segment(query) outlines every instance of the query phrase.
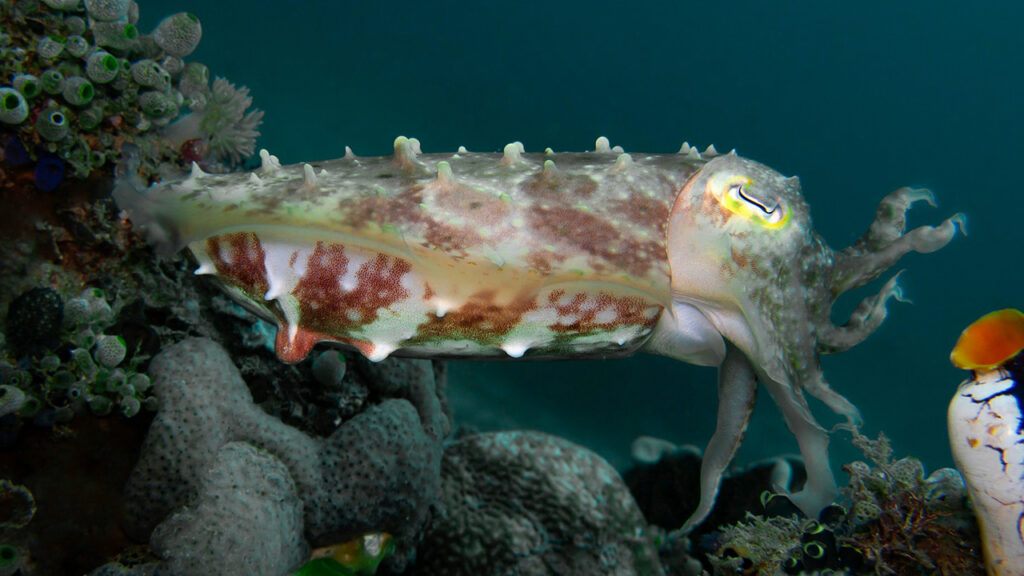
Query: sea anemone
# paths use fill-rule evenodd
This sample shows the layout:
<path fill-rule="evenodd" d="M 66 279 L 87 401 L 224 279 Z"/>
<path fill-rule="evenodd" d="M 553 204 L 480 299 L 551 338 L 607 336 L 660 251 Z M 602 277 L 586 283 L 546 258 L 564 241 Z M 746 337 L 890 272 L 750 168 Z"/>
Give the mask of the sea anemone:
<path fill-rule="evenodd" d="M 245 113 L 252 103 L 248 87 L 238 88 L 224 78 L 216 77 L 213 83 L 210 96 L 200 112 L 202 116 L 199 122 L 200 129 L 207 137 L 209 152 L 217 159 L 237 163 L 254 153 L 256 139 L 259 134 L 258 127 L 262 123 L 263 111 L 257 110 Z"/>
<path fill-rule="evenodd" d="M 263 111 L 257 109 L 246 113 L 253 102 L 248 88 L 236 86 L 223 78 L 216 77 L 206 98 L 192 98 L 192 113 L 180 119 L 166 129 L 165 136 L 173 142 L 181 143 L 197 137 L 205 140 L 208 159 L 212 161 L 237 164 L 254 153 L 255 141 L 259 134 L 258 127 L 262 123 Z"/>

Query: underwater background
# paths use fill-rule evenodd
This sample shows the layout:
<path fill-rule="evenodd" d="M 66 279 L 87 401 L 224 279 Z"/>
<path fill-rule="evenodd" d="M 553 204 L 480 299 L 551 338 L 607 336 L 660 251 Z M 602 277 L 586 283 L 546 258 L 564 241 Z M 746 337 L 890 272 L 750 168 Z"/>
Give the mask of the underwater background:
<path fill-rule="evenodd" d="M 980 315 L 1004 307 L 1020 307 L 1022 229 L 1018 191 L 1024 51 L 1019 35 L 1024 6 L 1011 3 L 751 2 L 409 2 L 144 0 L 139 28 L 148 31 L 165 15 L 187 9 L 201 18 L 204 38 L 191 58 L 208 65 L 212 73 L 251 88 L 255 105 L 266 111 L 258 144 L 288 163 L 340 157 L 348 145 L 359 155 L 389 154 L 396 135 L 419 138 L 424 152 L 454 151 L 460 144 L 474 151 L 500 151 L 507 142 L 522 141 L 528 151 L 583 151 L 603 135 L 629 152 L 676 152 L 682 142 L 731 150 L 800 178 L 818 233 L 837 251 L 853 243 L 866 231 L 881 197 L 902 185 L 931 188 L 939 201 L 938 210 L 920 206 L 911 211 L 909 226 L 935 223 L 957 211 L 967 212 L 969 233 L 935 254 L 905 256 L 901 284 L 913 304 L 890 303 L 888 320 L 866 343 L 823 361 L 826 379 L 861 409 L 869 437 L 883 429 L 893 440 L 896 455 L 917 455 L 929 470 L 952 465 L 946 430 L 946 406 L 965 373 L 950 366 L 948 355 L 961 330 Z M 630 441 L 641 434 L 703 447 L 713 431 L 716 400 L 715 371 L 645 355 L 624 360 L 529 362 L 451 362 L 450 392 L 458 423 L 483 429 L 530 428 L 552 432 L 596 450 L 619 468 L 628 466 Z M 798 450 L 772 402 L 762 394 L 737 464 Z M 843 485 L 839 464 L 858 457 L 845 432 L 832 437 L 833 461 Z M 884 278 L 837 303 L 833 320 L 840 321 Z M 826 427 L 839 420 L 813 399 L 812 406 Z"/>

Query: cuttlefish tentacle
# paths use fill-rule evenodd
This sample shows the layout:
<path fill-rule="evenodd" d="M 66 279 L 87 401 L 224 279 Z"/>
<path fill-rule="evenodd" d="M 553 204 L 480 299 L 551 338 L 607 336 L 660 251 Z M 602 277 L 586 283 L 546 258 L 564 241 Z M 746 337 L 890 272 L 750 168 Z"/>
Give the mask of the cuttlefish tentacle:
<path fill-rule="evenodd" d="M 799 387 L 805 390 L 819 400 L 825 403 L 832 411 L 846 419 L 848 424 L 855 427 L 861 426 L 862 420 L 859 410 L 846 398 L 837 392 L 827 383 L 821 370 L 819 363 L 815 360 L 813 369 L 808 369 L 802 374 Z"/>
<path fill-rule="evenodd" d="M 701 466 L 700 495 L 699 505 L 679 531 L 684 534 L 689 532 L 706 518 L 713 508 L 723 475 L 741 443 L 755 403 L 756 395 L 756 374 L 748 359 L 734 345 L 728 345 L 726 356 L 720 367 L 718 383 L 718 415 L 716 429 L 706 448 Z"/>
<path fill-rule="evenodd" d="M 928 190 L 901 188 L 886 196 L 879 205 L 875 220 L 864 237 L 836 257 L 832 272 L 831 286 L 835 297 L 842 293 L 864 285 L 878 277 L 901 257 L 910 252 L 928 253 L 939 249 L 947 244 L 957 232 L 957 228 L 966 232 L 966 216 L 962 213 L 955 214 L 937 226 L 922 226 L 906 233 L 906 213 L 914 202 L 923 200 L 934 206 L 934 197 Z"/>
<path fill-rule="evenodd" d="M 827 431 L 818 424 L 812 414 L 800 387 L 790 383 L 765 378 L 763 382 L 766 388 L 779 407 L 789 430 L 796 436 L 804 462 L 807 478 L 803 489 L 788 495 L 796 506 L 806 512 L 811 511 L 814 515 L 833 502 L 839 493 L 829 462 L 828 451 L 829 438 Z"/>
<path fill-rule="evenodd" d="M 829 321 L 827 316 L 819 323 L 817 332 L 818 338 L 818 352 L 824 354 L 830 354 L 844 351 L 860 343 L 876 330 L 880 326 L 887 316 L 887 303 L 891 297 L 903 303 L 910 300 L 904 297 L 898 282 L 901 271 L 885 282 L 887 283 L 874 295 L 865 298 L 851 315 L 847 323 L 842 326 L 835 326 Z"/>

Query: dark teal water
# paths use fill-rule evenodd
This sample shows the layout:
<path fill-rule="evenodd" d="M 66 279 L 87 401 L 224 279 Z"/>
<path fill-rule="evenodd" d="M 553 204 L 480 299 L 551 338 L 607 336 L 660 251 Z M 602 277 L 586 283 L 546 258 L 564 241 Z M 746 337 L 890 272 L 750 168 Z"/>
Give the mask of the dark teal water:
<path fill-rule="evenodd" d="M 145 32 L 167 13 L 188 10 L 201 17 L 205 36 L 193 59 L 207 63 L 213 73 L 249 87 L 266 116 L 260 143 L 287 163 L 340 156 L 348 144 L 360 155 L 386 154 L 398 134 L 419 138 L 425 152 L 455 150 L 499 151 L 508 141 L 521 140 L 528 150 L 584 150 L 603 134 L 628 151 L 675 152 L 682 141 L 731 149 L 801 178 L 819 233 L 836 249 L 851 244 L 868 228 L 880 197 L 903 184 L 933 188 L 940 209 L 917 208 L 910 224 L 935 223 L 957 210 L 969 213 L 970 234 L 936 254 L 906 257 L 902 284 L 914 305 L 892 304 L 887 324 L 865 343 L 823 363 L 830 383 L 862 409 L 868 434 L 883 430 L 893 438 L 897 453 L 918 455 L 930 469 L 951 464 L 945 422 L 945 408 L 963 374 L 949 365 L 948 354 L 961 329 L 981 314 L 1001 307 L 1021 307 L 1021 151 L 1024 46 L 1019 36 L 1024 9 L 1007 3 L 669 2 L 406 2 L 140 0 Z M 712 431 L 715 401 L 714 372 L 650 357 L 621 361 L 466 364 L 453 366 L 453 390 L 460 420 L 481 425 L 544 428 L 591 447 L 624 465 L 630 440 L 641 433 L 703 446 Z M 767 396 L 760 403 L 739 461 L 797 450 Z M 837 464 L 854 456 L 843 434 L 833 440 Z M 841 322 L 863 294 L 843 300 L 834 319 Z M 829 425 L 836 420 L 819 404 L 816 413 Z"/>

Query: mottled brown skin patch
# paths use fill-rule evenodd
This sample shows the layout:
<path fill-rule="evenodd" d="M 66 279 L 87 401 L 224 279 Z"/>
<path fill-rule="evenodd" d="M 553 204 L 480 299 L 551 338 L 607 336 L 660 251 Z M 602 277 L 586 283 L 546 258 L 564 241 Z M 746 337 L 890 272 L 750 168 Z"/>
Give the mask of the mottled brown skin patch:
<path fill-rule="evenodd" d="M 372 223 L 380 225 L 392 225 L 404 228 L 408 225 L 420 223 L 428 219 L 418 205 L 423 202 L 422 187 L 415 186 L 406 189 L 393 196 L 369 195 L 355 200 L 348 198 L 341 200 L 338 206 L 342 222 L 357 229 L 364 228 Z"/>
<path fill-rule="evenodd" d="M 211 237 L 206 240 L 206 250 L 216 269 L 220 280 L 240 289 L 248 296 L 257 302 L 261 302 L 269 287 L 264 264 L 265 252 L 258 237 L 253 233 L 240 232 Z M 222 252 L 229 254 L 230 262 L 221 256 Z"/>
<path fill-rule="evenodd" d="M 419 206 L 424 200 L 424 185 L 414 185 L 393 196 L 368 196 L 355 201 L 345 200 L 340 203 L 342 221 L 355 228 L 364 228 L 372 223 L 391 226 L 400 232 L 417 232 L 423 235 L 425 247 L 443 251 L 456 260 L 463 258 L 467 255 L 467 248 L 484 242 L 482 238 L 471 226 L 459 227 L 435 220 L 428 212 Z M 482 209 L 480 215 L 467 217 L 470 222 L 484 215 Z M 467 190 L 471 188 L 461 186 Z"/>
<path fill-rule="evenodd" d="M 597 295 L 580 293 L 574 294 L 566 304 L 559 304 L 566 294 L 566 290 L 555 290 L 550 293 L 548 298 L 550 306 L 558 312 L 560 318 L 572 317 L 577 318 L 571 323 L 557 322 L 548 326 L 553 332 L 576 335 L 584 335 L 599 331 L 609 331 L 621 326 L 641 326 L 651 329 L 657 320 L 657 315 L 650 317 L 644 314 L 650 303 L 640 298 L 628 296 L 617 297 L 600 291 Z M 597 322 L 597 316 L 608 309 L 615 310 L 616 316 L 614 320 L 607 322 Z M 596 301 L 596 305 L 591 304 L 584 310 L 584 305 L 589 301 Z"/>
<path fill-rule="evenodd" d="M 630 192 L 629 198 L 625 200 L 619 200 L 611 203 L 614 212 L 623 216 L 628 220 L 642 226 L 652 228 L 659 231 L 661 237 L 664 236 L 671 208 L 665 199 L 652 198 L 635 189 Z"/>
<path fill-rule="evenodd" d="M 279 207 L 283 203 L 287 197 L 280 194 L 262 194 L 258 195 L 254 195 L 247 205 L 253 205 L 254 207 L 244 212 L 248 216 L 253 216 L 263 214 L 272 215 Z"/>
<path fill-rule="evenodd" d="M 417 327 L 416 335 L 402 344 L 411 345 L 427 342 L 462 340 L 469 340 L 485 345 L 499 346 L 509 332 L 521 323 L 523 315 L 537 307 L 535 297 L 526 295 L 518 297 L 506 304 L 497 303 L 495 291 L 488 290 L 473 294 L 464 304 L 440 317 L 434 315 Z"/>
<path fill-rule="evenodd" d="M 317 243 L 313 253 L 308 260 L 306 273 L 291 292 L 300 304 L 300 323 L 303 328 L 318 332 L 335 335 L 340 338 L 358 327 L 374 322 L 378 317 L 381 311 L 409 297 L 409 293 L 401 284 L 402 277 L 411 271 L 411 264 L 406 260 L 379 253 L 356 270 L 356 286 L 351 290 L 345 291 L 338 280 L 349 272 L 350 259 L 345 253 L 344 245 L 322 241 Z"/>
<path fill-rule="evenodd" d="M 426 247 L 443 251 L 449 257 L 456 260 L 461 260 L 468 255 L 467 249 L 483 242 L 482 237 L 470 228 L 463 228 L 442 224 L 434 220 L 427 220 L 424 235 Z"/>
<path fill-rule="evenodd" d="M 557 255 L 548 251 L 535 251 L 528 253 L 525 260 L 530 269 L 535 271 L 543 275 L 549 274 L 553 268 L 551 260 L 556 259 Z"/>
<path fill-rule="evenodd" d="M 556 169 L 552 170 L 544 170 L 524 182 L 523 189 L 529 197 L 539 200 L 549 199 L 556 200 L 566 196 L 583 200 L 592 196 L 597 189 L 597 182 L 589 176 L 576 174 L 563 174 Z"/>
<path fill-rule="evenodd" d="M 509 211 L 508 203 L 493 195 L 456 182 L 435 182 L 432 186 L 434 204 L 447 211 L 464 217 L 475 226 L 486 225 L 492 226 L 501 224 L 507 219 Z"/>
<path fill-rule="evenodd" d="M 642 241 L 634 238 L 622 239 L 614 225 L 604 218 L 584 210 L 562 206 L 548 207 L 537 205 L 529 208 L 528 219 L 530 228 L 554 244 L 561 242 L 569 243 L 572 249 L 581 251 L 601 259 L 591 264 L 600 273 L 605 267 L 600 260 L 640 278 L 652 267 L 665 261 L 665 251 L 662 243 L 654 240 Z"/>
<path fill-rule="evenodd" d="M 721 228 L 727 225 L 730 218 L 739 216 L 723 207 L 710 191 L 706 191 L 702 199 L 699 209 L 700 213 L 705 215 L 710 218 L 714 226 Z"/>
<path fill-rule="evenodd" d="M 733 261 L 741 268 L 746 268 L 750 262 L 749 256 L 733 247 L 731 251 L 731 256 Z"/>

